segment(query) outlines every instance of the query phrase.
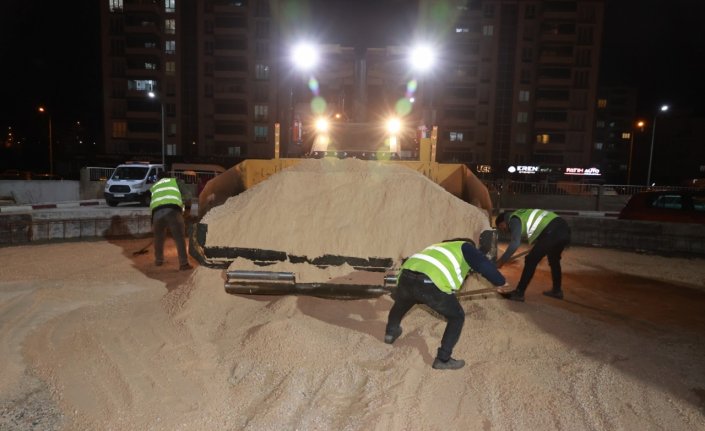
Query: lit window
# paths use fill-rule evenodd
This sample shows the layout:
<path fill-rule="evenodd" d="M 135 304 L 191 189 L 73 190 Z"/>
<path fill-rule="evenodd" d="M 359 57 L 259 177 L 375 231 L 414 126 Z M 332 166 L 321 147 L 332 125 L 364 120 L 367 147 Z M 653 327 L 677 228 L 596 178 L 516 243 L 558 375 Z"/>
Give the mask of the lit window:
<path fill-rule="evenodd" d="M 175 52 L 175 47 L 176 41 L 172 40 L 167 40 L 165 46 L 165 52 L 168 54 L 174 54 Z"/>
<path fill-rule="evenodd" d="M 111 13 L 112 12 L 118 11 L 122 11 L 123 7 L 123 0 L 109 0 L 109 5 Z"/>
<path fill-rule="evenodd" d="M 467 33 L 469 32 L 469 28 L 465 27 L 457 27 L 455 30 L 456 33 Z"/>
<path fill-rule="evenodd" d="M 156 70 L 157 68 L 156 63 L 146 62 L 145 65 L 144 64 L 146 70 Z"/>
<path fill-rule="evenodd" d="M 522 102 L 528 102 L 530 99 L 530 92 L 527 90 L 521 90 L 519 93 L 519 101 Z"/>
<path fill-rule="evenodd" d="M 268 135 L 268 130 L 267 126 L 261 126 L 257 125 L 259 126 L 254 126 L 254 134 L 255 140 L 262 141 L 262 140 L 266 140 Z"/>
<path fill-rule="evenodd" d="M 627 132 L 623 132 L 622 135 L 622 139 L 629 140 L 627 139 L 631 139 L 631 133 Z"/>
<path fill-rule="evenodd" d="M 241 155 L 240 147 L 228 147 L 227 149 L 228 151 L 228 155 L 231 156 L 235 156 L 237 157 Z"/>
<path fill-rule="evenodd" d="M 165 68 L 166 74 L 170 75 L 174 75 L 176 71 L 176 66 L 174 61 L 167 61 L 165 64 Z"/>
<path fill-rule="evenodd" d="M 126 137 L 127 133 L 127 126 L 125 121 L 115 121 L 113 122 L 112 133 L 112 137 L 118 138 L 125 137 Z"/>
<path fill-rule="evenodd" d="M 267 121 L 268 119 L 268 106 L 259 104 L 254 106 L 254 110 L 255 120 L 258 121 Z"/>
<path fill-rule="evenodd" d="M 519 112 L 517 116 L 517 122 L 520 123 L 526 123 L 528 120 L 528 112 Z"/>
<path fill-rule="evenodd" d="M 165 12 L 170 13 L 176 12 L 175 11 L 176 5 L 175 7 L 176 0 L 165 0 L 164 5 L 165 3 Z"/>
<path fill-rule="evenodd" d="M 175 34 L 176 32 L 176 20 L 174 19 L 166 19 L 165 22 L 165 33 L 168 34 Z"/>
<path fill-rule="evenodd" d="M 492 36 L 493 34 L 493 25 L 484 25 L 483 28 L 483 35 L 488 36 Z"/>
<path fill-rule="evenodd" d="M 550 141 L 550 135 L 548 134 L 538 134 L 536 137 L 536 142 L 539 144 L 548 144 Z"/>
<path fill-rule="evenodd" d="M 462 142 L 463 140 L 463 133 L 461 132 L 450 132 L 449 135 L 450 141 L 453 142 Z"/>
<path fill-rule="evenodd" d="M 256 79 L 263 80 L 267 80 L 269 77 L 269 66 L 267 65 L 261 64 L 257 64 L 255 68 L 256 75 Z"/>
<path fill-rule="evenodd" d="M 598 99 L 598 107 L 601 108 L 606 108 L 607 106 L 607 100 L 605 99 Z"/>
<path fill-rule="evenodd" d="M 595 145 L 595 149 L 598 150 L 602 150 L 603 148 L 603 143 L 601 142 L 596 142 Z"/>

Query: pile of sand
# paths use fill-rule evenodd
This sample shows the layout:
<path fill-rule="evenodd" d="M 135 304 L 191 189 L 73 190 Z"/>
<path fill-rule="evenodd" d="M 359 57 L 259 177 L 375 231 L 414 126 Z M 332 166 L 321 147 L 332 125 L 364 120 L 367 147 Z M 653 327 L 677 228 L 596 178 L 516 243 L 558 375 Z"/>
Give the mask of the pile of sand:
<path fill-rule="evenodd" d="M 280 251 L 293 255 L 313 258 L 328 254 L 364 258 L 389 258 L 399 261 L 430 244 L 457 237 L 472 238 L 477 244 L 481 231 L 491 229 L 487 215 L 480 209 L 456 197 L 420 173 L 404 166 L 352 159 L 309 159 L 282 171 L 238 195 L 230 198 L 222 205 L 211 209 L 203 218 L 201 222 L 208 225 L 206 247 L 222 247 L 255 248 Z"/>

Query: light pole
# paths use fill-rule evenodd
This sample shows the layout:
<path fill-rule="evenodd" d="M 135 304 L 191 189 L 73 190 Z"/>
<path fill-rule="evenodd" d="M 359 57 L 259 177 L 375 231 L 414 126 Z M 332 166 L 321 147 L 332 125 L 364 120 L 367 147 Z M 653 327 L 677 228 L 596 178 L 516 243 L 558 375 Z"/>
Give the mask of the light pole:
<path fill-rule="evenodd" d="M 149 97 L 153 99 L 157 99 L 160 103 L 161 130 L 161 162 L 165 170 L 166 169 L 165 158 L 165 136 L 164 113 L 164 101 L 158 98 L 156 93 L 151 90 L 148 94 Z"/>
<path fill-rule="evenodd" d="M 429 86 L 428 81 L 422 80 L 435 65 L 435 56 L 433 48 L 427 44 L 419 44 L 412 47 L 409 54 L 409 60 L 411 68 L 415 75 L 419 75 L 418 78 L 420 90 L 419 94 L 422 90 L 423 94 L 420 98 L 421 100 L 421 120 L 425 127 L 427 118 L 426 111 L 428 108 L 429 112 L 428 119 L 430 124 L 429 131 L 433 126 L 434 119 L 433 116 L 433 99 L 432 90 Z"/>
<path fill-rule="evenodd" d="M 295 72 L 310 72 L 318 63 L 320 54 L 318 47 L 313 44 L 306 42 L 300 42 L 292 47 L 290 60 L 294 67 Z M 292 77 L 290 82 L 289 119 L 289 132 L 288 147 L 286 152 L 288 156 L 292 152 L 294 141 L 294 125 L 296 121 L 294 94 L 294 81 L 295 77 Z"/>
<path fill-rule="evenodd" d="M 38 111 L 42 113 L 46 113 L 48 117 L 48 127 L 49 149 L 49 171 L 50 175 L 53 175 L 53 153 L 52 130 L 52 121 L 51 116 L 46 109 L 42 106 L 38 107 Z"/>
<path fill-rule="evenodd" d="M 651 172 L 652 168 L 653 154 L 655 138 L 656 124 L 659 113 L 668 111 L 669 107 L 668 105 L 662 105 L 657 113 L 655 114 L 652 126 L 652 132 L 650 150 L 649 162 L 647 176 L 647 180 L 646 185 L 649 186 L 651 185 Z"/>
<path fill-rule="evenodd" d="M 630 142 L 629 153 L 628 166 L 627 181 L 627 185 L 631 185 L 631 176 L 632 164 L 633 150 L 635 130 L 633 127 L 630 133 Z M 636 125 L 642 132 L 644 127 L 645 123 L 644 121 L 638 121 Z"/>

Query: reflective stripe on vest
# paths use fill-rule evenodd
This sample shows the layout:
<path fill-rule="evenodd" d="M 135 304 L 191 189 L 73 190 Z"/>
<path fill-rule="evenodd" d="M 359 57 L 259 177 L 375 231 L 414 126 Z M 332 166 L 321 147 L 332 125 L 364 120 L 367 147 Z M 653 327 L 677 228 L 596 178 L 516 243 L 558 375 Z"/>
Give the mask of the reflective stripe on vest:
<path fill-rule="evenodd" d="M 470 271 L 470 267 L 463 257 L 462 250 L 463 241 L 451 242 L 436 244 L 430 246 L 420 252 L 413 255 L 406 260 L 401 268 L 425 274 L 431 279 L 437 288 L 446 293 L 453 293 L 461 288 L 466 275 Z"/>
<path fill-rule="evenodd" d="M 176 179 L 172 178 L 165 178 L 160 180 L 152 186 L 150 190 L 151 194 L 150 208 L 152 211 L 161 206 L 166 205 L 176 205 L 183 208 L 183 203 L 181 195 Z"/>
<path fill-rule="evenodd" d="M 549 223 L 549 222 L 558 217 L 555 213 L 549 211 L 538 209 L 520 209 L 513 212 L 510 217 L 514 216 L 518 217 L 522 224 L 522 233 L 527 239 L 530 244 L 537 238 Z"/>

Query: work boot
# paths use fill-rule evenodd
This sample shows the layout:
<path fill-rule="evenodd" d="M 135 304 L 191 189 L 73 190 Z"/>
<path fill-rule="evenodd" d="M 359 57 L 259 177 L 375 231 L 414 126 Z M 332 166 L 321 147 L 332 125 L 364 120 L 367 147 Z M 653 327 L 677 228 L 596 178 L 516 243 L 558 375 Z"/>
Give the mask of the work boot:
<path fill-rule="evenodd" d="M 458 360 L 451 358 L 444 362 L 437 357 L 432 364 L 432 368 L 436 369 L 447 370 L 451 370 L 463 368 L 465 364 L 465 360 Z"/>
<path fill-rule="evenodd" d="M 563 299 L 564 296 L 562 291 L 560 290 L 549 290 L 543 292 L 543 295 L 551 297 L 558 299 Z"/>
<path fill-rule="evenodd" d="M 384 338 L 384 342 L 387 344 L 391 344 L 400 336 L 402 332 L 402 328 L 401 327 L 397 327 L 397 328 L 391 330 L 391 332 L 386 333 Z"/>
<path fill-rule="evenodd" d="M 179 269 L 180 270 L 182 271 L 189 270 L 193 269 L 193 266 L 192 266 L 188 263 L 181 265 Z"/>
<path fill-rule="evenodd" d="M 514 291 L 499 293 L 506 299 L 508 299 L 514 301 L 520 302 L 524 302 L 525 301 L 524 294 L 516 290 L 512 290 Z"/>

